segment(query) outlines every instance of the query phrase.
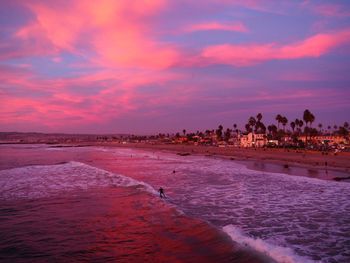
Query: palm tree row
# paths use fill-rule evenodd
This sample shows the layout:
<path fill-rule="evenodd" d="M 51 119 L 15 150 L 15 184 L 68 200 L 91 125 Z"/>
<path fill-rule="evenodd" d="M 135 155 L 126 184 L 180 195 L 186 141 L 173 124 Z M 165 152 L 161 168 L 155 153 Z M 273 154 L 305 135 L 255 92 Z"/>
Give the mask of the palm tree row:
<path fill-rule="evenodd" d="M 249 133 L 251 132 L 263 134 L 267 133 L 269 138 L 279 139 L 286 135 L 294 136 L 298 136 L 302 135 L 306 136 L 306 140 L 312 136 L 324 134 L 331 134 L 331 127 L 329 124 L 327 127 L 328 129 L 326 133 L 322 128 L 323 126 L 320 122 L 318 125 L 318 130 L 311 125 L 315 122 L 315 117 L 310 110 L 306 109 L 303 113 L 302 119 L 297 118 L 289 123 L 287 117 L 277 114 L 275 118 L 277 122 L 277 126 L 273 124 L 269 125 L 266 127 L 262 120 L 263 118 L 262 113 L 258 113 L 255 117 L 253 116 L 249 117 L 247 122 L 245 125 L 245 132 Z M 237 135 L 243 132 L 237 128 L 237 124 L 233 124 L 233 129 L 227 128 L 225 131 L 222 125 L 219 125 L 216 130 L 206 130 L 205 133 L 200 132 L 187 134 L 187 137 L 191 138 L 197 135 L 209 137 L 209 136 L 214 134 L 218 141 L 224 140 L 227 141 L 235 134 Z M 349 124 L 350 123 L 346 122 L 341 126 L 334 125 L 333 135 L 338 135 L 349 136 Z M 288 122 L 292 131 L 286 130 Z M 183 130 L 183 135 L 186 136 L 186 129 Z M 280 125 L 281 123 L 284 129 L 280 129 Z M 176 135 L 179 136 L 179 133 Z"/>

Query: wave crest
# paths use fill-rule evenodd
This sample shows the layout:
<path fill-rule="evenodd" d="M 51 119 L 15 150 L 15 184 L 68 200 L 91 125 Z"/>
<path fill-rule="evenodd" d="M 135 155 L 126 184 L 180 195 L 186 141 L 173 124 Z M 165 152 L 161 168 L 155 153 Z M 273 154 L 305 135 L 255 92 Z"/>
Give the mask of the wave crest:
<path fill-rule="evenodd" d="M 230 236 L 232 240 L 244 246 L 247 246 L 257 251 L 266 255 L 276 261 L 280 263 L 292 263 L 305 262 L 303 263 L 314 262 L 312 261 L 295 255 L 292 249 L 275 245 L 270 244 L 261 239 L 255 238 L 250 237 L 244 234 L 242 230 L 232 225 L 227 225 L 223 227 L 223 231 L 227 233 Z"/>

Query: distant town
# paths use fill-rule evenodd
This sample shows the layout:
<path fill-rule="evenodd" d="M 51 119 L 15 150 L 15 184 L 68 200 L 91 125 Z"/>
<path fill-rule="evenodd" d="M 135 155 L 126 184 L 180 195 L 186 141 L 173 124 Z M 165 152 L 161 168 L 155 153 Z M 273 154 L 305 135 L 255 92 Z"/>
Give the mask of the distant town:
<path fill-rule="evenodd" d="M 278 114 L 275 119 L 277 124 L 265 125 L 263 121 L 263 116 L 260 112 L 255 116 L 249 117 L 245 126 L 241 129 L 235 124 L 225 129 L 221 124 L 215 129 L 202 131 L 188 132 L 184 129 L 176 134 L 160 134 L 146 136 L 123 134 L 96 135 L 90 134 L 55 134 L 33 133 L 5 132 L 0 132 L 0 143 L 45 143 L 49 144 L 80 143 L 118 143 L 122 144 L 135 143 L 158 144 L 180 144 L 225 147 L 259 148 L 263 147 L 304 149 L 324 151 L 350 151 L 349 128 L 349 123 L 345 122 L 341 125 L 325 126 L 321 123 L 315 124 L 316 117 L 309 110 L 305 110 L 303 114 L 302 118 L 289 121 L 286 117 Z"/>

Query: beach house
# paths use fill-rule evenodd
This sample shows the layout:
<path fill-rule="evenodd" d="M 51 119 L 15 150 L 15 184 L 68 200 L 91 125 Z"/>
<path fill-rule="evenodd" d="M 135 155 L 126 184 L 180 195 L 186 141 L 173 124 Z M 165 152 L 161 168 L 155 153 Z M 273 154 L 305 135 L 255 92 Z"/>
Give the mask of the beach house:
<path fill-rule="evenodd" d="M 316 136 L 312 136 L 311 138 L 308 136 L 307 140 L 313 143 L 318 144 L 326 144 L 330 145 L 341 144 L 348 144 L 348 141 L 346 137 L 338 135 L 320 135 Z M 299 136 L 298 139 L 304 142 L 306 142 L 306 137 L 304 134 L 303 136 Z"/>
<path fill-rule="evenodd" d="M 241 135 L 240 140 L 240 146 L 245 148 L 250 147 L 262 147 L 268 144 L 266 143 L 268 142 L 266 134 L 261 133 L 257 133 L 249 132 L 251 133 Z"/>

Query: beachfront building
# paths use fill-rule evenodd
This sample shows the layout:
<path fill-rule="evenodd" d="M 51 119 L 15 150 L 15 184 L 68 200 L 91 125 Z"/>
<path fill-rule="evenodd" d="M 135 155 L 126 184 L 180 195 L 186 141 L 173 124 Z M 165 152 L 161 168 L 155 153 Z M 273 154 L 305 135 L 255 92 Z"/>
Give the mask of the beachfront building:
<path fill-rule="evenodd" d="M 344 136 L 336 135 L 321 135 L 317 136 L 312 136 L 311 139 L 308 135 L 307 139 L 309 142 L 317 144 L 325 144 L 329 145 L 342 144 L 347 144 L 350 142 Z M 305 143 L 306 141 L 306 137 L 304 134 L 303 136 L 300 136 L 297 138 Z"/>
<path fill-rule="evenodd" d="M 188 138 L 185 136 L 180 136 L 182 137 L 175 138 L 173 141 L 173 143 L 180 144 L 186 143 L 188 142 Z"/>
<path fill-rule="evenodd" d="M 262 147 L 267 145 L 267 138 L 266 134 L 262 134 L 260 133 L 256 134 L 251 132 L 251 133 L 241 135 L 240 140 L 240 146 L 243 147 L 247 148 L 248 147 Z"/>

